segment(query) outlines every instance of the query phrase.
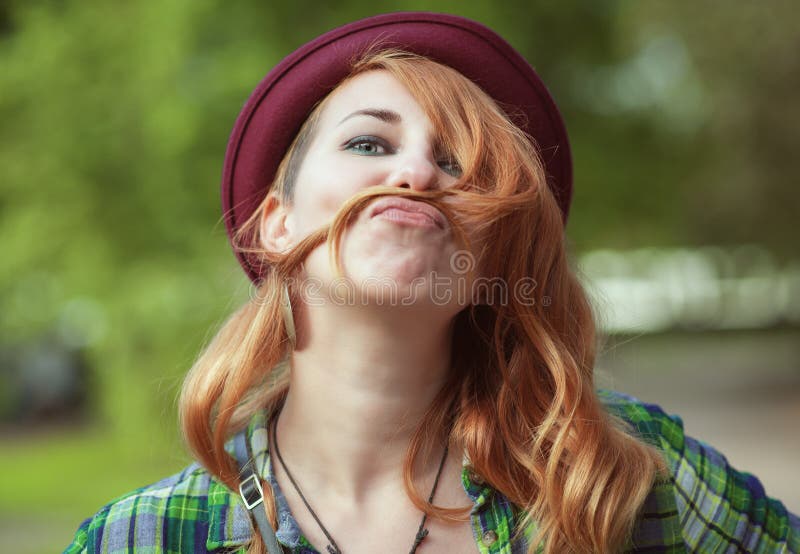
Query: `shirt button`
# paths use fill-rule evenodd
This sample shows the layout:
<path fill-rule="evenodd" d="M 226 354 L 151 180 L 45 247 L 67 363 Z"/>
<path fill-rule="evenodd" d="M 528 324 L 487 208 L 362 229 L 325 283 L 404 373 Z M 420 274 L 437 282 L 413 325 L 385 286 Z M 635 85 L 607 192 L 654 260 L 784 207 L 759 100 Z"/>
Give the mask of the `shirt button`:
<path fill-rule="evenodd" d="M 498 537 L 497 533 L 493 530 L 489 530 L 483 534 L 482 539 L 483 544 L 488 547 L 495 543 L 497 541 Z"/>

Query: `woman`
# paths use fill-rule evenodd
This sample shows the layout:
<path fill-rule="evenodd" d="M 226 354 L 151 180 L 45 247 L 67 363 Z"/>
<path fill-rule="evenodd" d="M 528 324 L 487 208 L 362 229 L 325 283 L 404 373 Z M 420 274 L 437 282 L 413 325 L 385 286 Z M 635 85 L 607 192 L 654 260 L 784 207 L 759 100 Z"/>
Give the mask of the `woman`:
<path fill-rule="evenodd" d="M 199 462 L 180 474 L 116 500 L 82 525 L 68 552 L 158 551 L 337 552 L 620 552 L 785 552 L 800 549 L 800 521 L 766 496 L 757 481 L 730 468 L 716 452 L 682 435 L 680 420 L 620 394 L 593 390 L 595 330 L 589 305 L 567 262 L 563 238 L 571 191 L 570 153 L 560 114 L 533 70 L 509 45 L 483 26 L 454 16 L 408 12 L 374 17 L 331 31 L 292 54 L 269 74 L 243 108 L 229 143 L 223 181 L 223 206 L 233 246 L 258 293 L 228 320 L 191 370 L 183 389 L 180 411 L 184 434 Z"/>

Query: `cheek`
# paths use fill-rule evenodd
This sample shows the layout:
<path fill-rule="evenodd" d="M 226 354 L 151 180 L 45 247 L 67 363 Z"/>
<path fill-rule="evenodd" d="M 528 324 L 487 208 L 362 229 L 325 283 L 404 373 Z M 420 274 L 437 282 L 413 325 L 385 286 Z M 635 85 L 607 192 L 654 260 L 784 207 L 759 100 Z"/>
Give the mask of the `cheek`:
<path fill-rule="evenodd" d="M 308 179 L 302 181 L 298 180 L 295 194 L 293 212 L 295 221 L 296 239 L 301 239 L 317 229 L 324 224 L 331 222 L 335 214 L 347 198 L 342 189 L 329 177 L 320 176 L 311 174 Z"/>
<path fill-rule="evenodd" d="M 338 211 L 345 202 L 361 189 L 374 184 L 381 184 L 376 176 L 367 174 L 360 168 L 345 158 L 345 160 L 321 159 L 311 163 L 300 173 L 295 187 L 294 210 L 297 239 L 302 238 L 322 226 L 331 222 Z"/>

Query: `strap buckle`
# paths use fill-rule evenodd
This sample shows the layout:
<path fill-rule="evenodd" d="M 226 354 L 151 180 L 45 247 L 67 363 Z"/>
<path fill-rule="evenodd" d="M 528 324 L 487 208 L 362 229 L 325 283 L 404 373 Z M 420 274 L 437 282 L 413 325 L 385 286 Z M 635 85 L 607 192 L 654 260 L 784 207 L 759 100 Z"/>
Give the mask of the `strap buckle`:
<path fill-rule="evenodd" d="M 260 481 L 255 473 L 251 473 L 250 476 L 240 482 L 239 487 L 239 491 L 247 509 L 251 510 L 263 502 L 263 489 Z"/>

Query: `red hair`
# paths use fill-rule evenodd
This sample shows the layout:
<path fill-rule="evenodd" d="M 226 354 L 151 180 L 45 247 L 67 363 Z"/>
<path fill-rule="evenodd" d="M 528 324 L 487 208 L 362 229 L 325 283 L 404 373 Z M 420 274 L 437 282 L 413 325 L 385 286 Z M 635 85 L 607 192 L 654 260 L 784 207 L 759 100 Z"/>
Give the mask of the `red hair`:
<path fill-rule="evenodd" d="M 440 206 L 464 242 L 463 228 L 475 233 L 490 245 L 504 245 L 475 253 L 483 274 L 499 278 L 513 290 L 518 282 L 535 286 L 536 297 L 508 293 L 503 302 L 472 306 L 459 313 L 454 323 L 453 362 L 448 381 L 431 405 L 410 442 L 403 470 L 406 489 L 413 504 L 433 517 L 451 521 L 466 521 L 470 508 L 448 509 L 429 504 L 416 487 L 415 461 L 430 456 L 442 438 L 467 455 L 474 471 L 510 500 L 522 513 L 516 532 L 520 535 L 535 521 L 539 530 L 530 543 L 529 554 L 542 542 L 546 553 L 620 551 L 629 539 L 643 502 L 664 463 L 659 452 L 625 432 L 624 424 L 607 413 L 594 392 L 593 369 L 597 337 L 591 307 L 567 259 L 562 214 L 549 188 L 534 144 L 480 88 L 454 70 L 419 56 L 392 50 L 373 53 L 354 63 L 351 77 L 372 70 L 385 70 L 405 85 L 430 118 L 440 145 L 458 161 L 464 172 L 453 189 L 423 193 L 377 186 L 361 192 L 342 206 L 331 226 L 305 239 L 286 256 L 274 256 L 260 248 L 259 208 L 236 236 L 237 247 L 261 258 L 267 270 L 258 286 L 259 296 L 233 314 L 195 363 L 184 384 L 179 410 L 186 441 L 202 465 L 230 488 L 237 491 L 237 468 L 223 445 L 258 410 L 274 411 L 286 396 L 291 350 L 282 314 L 281 297 L 284 284 L 314 247 L 326 240 L 338 265 L 337 247 L 348 219 L 377 195 L 400 194 Z M 312 113 L 281 164 L 271 193 L 290 201 L 294 177 L 325 100 Z M 266 510 L 274 524 L 276 519 L 274 500 L 265 482 Z M 256 532 L 249 552 L 265 551 Z M 456 207 L 445 200 L 453 196 L 463 200 Z M 440 429 L 439 437 L 425 429 Z"/>

